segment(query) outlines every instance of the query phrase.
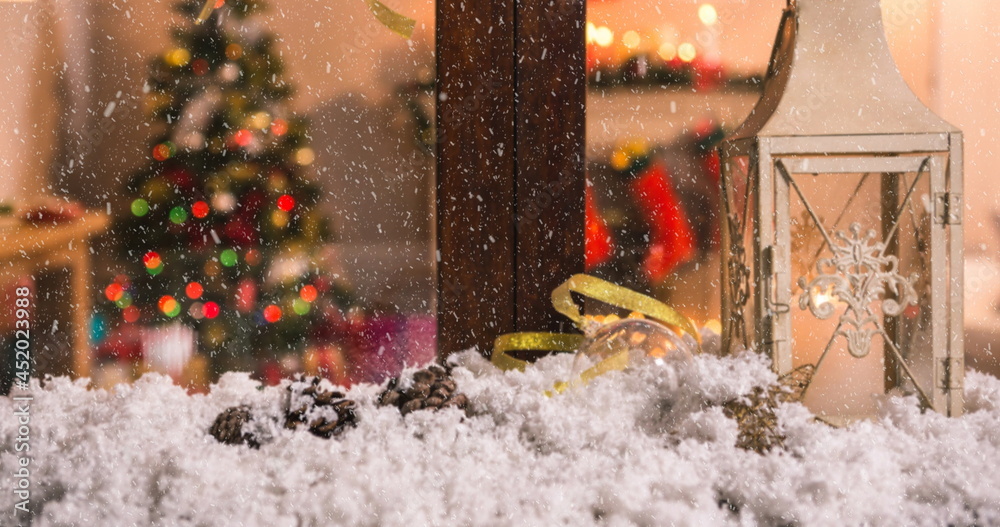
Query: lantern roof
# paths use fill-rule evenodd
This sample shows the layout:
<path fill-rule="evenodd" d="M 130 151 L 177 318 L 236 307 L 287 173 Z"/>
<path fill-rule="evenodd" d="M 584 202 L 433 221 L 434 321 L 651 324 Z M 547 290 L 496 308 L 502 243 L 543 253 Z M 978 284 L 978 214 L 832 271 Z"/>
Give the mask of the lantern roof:
<path fill-rule="evenodd" d="M 943 133 L 958 132 L 956 128 L 936 115 L 919 100 L 902 78 L 890 53 L 885 34 L 878 0 L 788 0 L 772 54 L 762 96 L 746 120 L 728 141 L 755 137 L 871 135 L 890 134 Z"/>

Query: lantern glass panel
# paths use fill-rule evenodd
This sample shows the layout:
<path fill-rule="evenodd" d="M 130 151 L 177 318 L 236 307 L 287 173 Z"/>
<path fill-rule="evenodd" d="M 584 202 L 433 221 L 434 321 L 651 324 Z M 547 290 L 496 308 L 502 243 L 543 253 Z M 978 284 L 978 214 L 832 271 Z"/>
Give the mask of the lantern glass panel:
<path fill-rule="evenodd" d="M 933 388 L 931 317 L 931 281 L 930 238 L 934 197 L 930 157 L 914 157 L 891 162 L 908 171 L 879 172 L 880 161 L 866 168 L 862 158 L 846 158 L 837 172 L 809 172 L 812 159 L 830 166 L 830 158 L 779 159 L 776 174 L 776 240 L 788 272 L 790 295 L 777 301 L 775 310 L 781 313 L 794 367 L 806 364 L 818 365 L 804 402 L 820 415 L 850 420 L 875 414 L 878 395 L 891 392 L 930 396 Z M 848 172 L 854 160 L 860 161 L 858 171 Z"/>

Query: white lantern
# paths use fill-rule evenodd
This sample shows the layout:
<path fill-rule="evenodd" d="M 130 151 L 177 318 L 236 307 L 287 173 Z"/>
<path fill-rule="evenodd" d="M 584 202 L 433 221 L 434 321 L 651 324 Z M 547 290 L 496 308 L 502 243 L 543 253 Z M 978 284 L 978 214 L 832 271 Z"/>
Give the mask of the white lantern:
<path fill-rule="evenodd" d="M 806 363 L 817 366 L 804 403 L 829 421 L 842 422 L 872 415 L 880 393 L 915 394 L 927 406 L 950 416 L 962 413 L 963 344 L 962 321 L 962 133 L 927 109 L 908 88 L 890 56 L 877 0 L 790 0 L 779 29 L 762 98 L 748 118 L 720 147 L 723 161 L 723 347 L 727 352 L 747 346 L 769 354 L 779 375 Z"/>

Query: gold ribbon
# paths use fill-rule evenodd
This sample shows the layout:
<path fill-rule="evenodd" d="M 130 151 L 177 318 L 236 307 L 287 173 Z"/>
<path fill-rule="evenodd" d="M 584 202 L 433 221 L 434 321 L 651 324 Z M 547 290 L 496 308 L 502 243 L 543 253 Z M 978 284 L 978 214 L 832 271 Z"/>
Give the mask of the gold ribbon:
<path fill-rule="evenodd" d="M 648 318 L 658 321 L 670 327 L 684 331 L 694 337 L 700 349 L 700 336 L 692 322 L 669 306 L 653 298 L 589 275 L 577 274 L 553 290 L 551 297 L 554 308 L 571 320 L 583 331 L 586 319 L 572 297 L 572 292 L 627 310 L 640 313 Z M 573 334 L 529 332 L 502 335 L 495 340 L 491 360 L 494 365 L 503 370 L 524 369 L 528 362 L 509 355 L 514 350 L 525 350 L 561 352 L 574 352 L 584 340 L 584 335 Z M 584 382 L 613 369 L 623 369 L 627 362 L 627 350 L 623 350 L 603 360 L 583 373 L 577 382 Z M 561 393 L 568 385 L 560 382 L 554 389 Z"/>
<path fill-rule="evenodd" d="M 365 0 L 366 4 L 376 20 L 392 31 L 408 39 L 410 38 L 415 26 L 415 20 L 405 16 L 393 10 L 382 3 L 378 0 Z M 216 0 L 206 0 L 196 20 L 196 24 L 201 24 L 211 15 L 215 8 Z"/>

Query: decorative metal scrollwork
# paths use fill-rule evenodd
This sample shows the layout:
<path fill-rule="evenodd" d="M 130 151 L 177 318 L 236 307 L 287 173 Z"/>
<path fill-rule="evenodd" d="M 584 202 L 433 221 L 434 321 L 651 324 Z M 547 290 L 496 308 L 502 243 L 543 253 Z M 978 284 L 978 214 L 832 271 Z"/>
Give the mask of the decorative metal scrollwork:
<path fill-rule="evenodd" d="M 875 241 L 876 235 L 875 230 L 868 230 L 863 236 L 861 226 L 855 222 L 849 227 L 850 235 L 838 230 L 833 234 L 840 243 L 829 244 L 833 257 L 819 260 L 816 265 L 817 276 L 807 283 L 805 276 L 798 279 L 798 283 L 803 291 L 799 299 L 800 309 L 809 309 L 817 319 L 829 319 L 837 310 L 834 299 L 846 304 L 847 308 L 841 316 L 839 326 L 833 337 L 840 335 L 847 339 L 849 353 L 856 357 L 864 357 L 869 353 L 871 338 L 881 331 L 876 307 L 884 315 L 894 317 L 901 315 L 907 305 L 916 304 L 917 300 L 914 284 L 919 277 L 913 275 L 908 278 L 899 274 L 897 257 L 886 254 L 886 243 Z"/>
<path fill-rule="evenodd" d="M 730 253 L 728 262 L 730 297 L 732 302 L 729 316 L 732 329 L 732 337 L 735 341 L 742 342 L 745 347 L 749 346 L 746 326 L 745 309 L 750 293 L 749 289 L 750 269 L 747 263 L 746 249 L 744 243 L 744 229 L 735 214 L 731 213 L 727 215 L 730 235 Z"/>

